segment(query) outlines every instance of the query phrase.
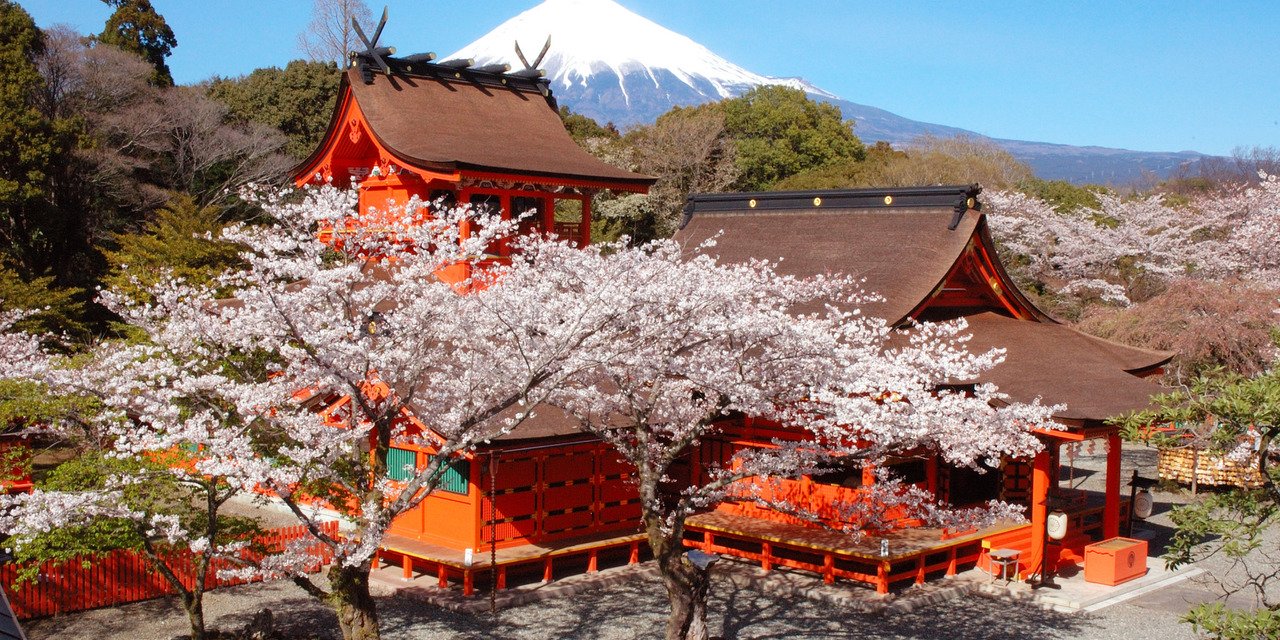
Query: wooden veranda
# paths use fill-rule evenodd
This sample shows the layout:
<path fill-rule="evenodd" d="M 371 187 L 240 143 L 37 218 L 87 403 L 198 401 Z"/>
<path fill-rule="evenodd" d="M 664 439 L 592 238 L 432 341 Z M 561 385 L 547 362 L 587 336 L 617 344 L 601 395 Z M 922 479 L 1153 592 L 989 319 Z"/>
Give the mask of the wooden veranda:
<path fill-rule="evenodd" d="M 710 553 L 721 554 L 759 562 L 763 570 L 768 571 L 776 567 L 786 567 L 819 573 L 827 584 L 841 578 L 873 585 L 880 594 L 888 593 L 891 584 L 909 580 L 916 584 L 923 583 L 930 574 L 953 575 L 964 568 L 976 565 L 989 547 L 984 541 L 1003 534 L 1026 535 L 1030 525 L 1013 523 L 980 530 L 953 533 L 937 528 L 914 527 L 858 538 L 842 532 L 719 512 L 694 515 L 686 523 L 686 545 Z M 888 554 L 881 554 L 881 540 L 888 540 Z"/>
<path fill-rule="evenodd" d="M 555 579 L 555 564 L 585 560 L 586 573 L 593 573 L 598 570 L 601 555 L 612 552 L 625 553 L 627 565 L 640 562 L 642 549 L 648 549 L 647 536 L 641 533 L 585 535 L 541 544 L 529 544 L 492 549 L 486 548 L 473 550 L 471 561 L 467 562 L 466 551 L 423 542 L 414 538 L 392 534 L 384 537 L 382 545 L 374 558 L 374 569 L 384 561 L 399 562 L 406 580 L 415 578 L 415 571 L 437 575 L 439 588 L 448 589 L 451 579 L 460 580 L 464 596 L 474 596 L 476 577 L 494 574 L 492 587 L 500 591 L 506 588 L 509 569 L 533 566 L 541 569 L 544 583 Z"/>

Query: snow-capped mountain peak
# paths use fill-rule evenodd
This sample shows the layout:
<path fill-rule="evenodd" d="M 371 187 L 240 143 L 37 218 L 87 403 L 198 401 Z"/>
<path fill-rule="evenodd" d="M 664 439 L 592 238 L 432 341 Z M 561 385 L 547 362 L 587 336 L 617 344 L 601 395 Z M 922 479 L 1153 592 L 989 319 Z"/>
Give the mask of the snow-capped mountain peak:
<path fill-rule="evenodd" d="M 550 35 L 552 46 L 542 64 L 558 96 L 573 102 L 575 110 L 593 117 L 618 120 L 620 124 L 649 121 L 674 106 L 696 104 L 735 96 L 752 87 L 762 85 L 785 85 L 827 97 L 836 97 L 797 78 L 776 78 L 755 74 L 720 57 L 698 43 L 638 15 L 611 0 L 548 0 L 510 19 L 447 58 L 473 58 L 477 64 L 508 63 L 515 69 L 522 68 L 513 48 L 517 41 L 530 61 Z M 624 119 L 610 118 L 614 107 L 625 107 L 630 116 Z M 584 107 L 584 95 L 591 95 L 601 108 Z"/>
<path fill-rule="evenodd" d="M 612 0 L 547 0 L 509 20 L 447 58 L 474 58 L 477 64 L 508 63 L 515 69 L 522 68 L 513 48 L 517 41 L 531 62 L 550 35 L 552 40 L 549 53 L 539 66 L 545 69 L 560 103 L 599 122 L 627 126 L 651 123 L 673 107 L 701 104 L 736 96 L 760 85 L 782 85 L 801 89 L 817 100 L 838 106 L 846 119 L 856 121 L 856 132 L 864 142 L 886 141 L 902 148 L 924 135 L 947 137 L 959 134 L 982 138 L 980 134 L 949 126 L 912 120 L 882 109 L 845 100 L 797 78 L 779 78 L 760 75 L 729 62 L 703 46 L 629 10 Z M 1194 153 L 1152 153 L 1007 140 L 992 140 L 1031 165 L 1042 178 L 1120 184 L 1152 171 L 1161 176 L 1201 157 Z"/>

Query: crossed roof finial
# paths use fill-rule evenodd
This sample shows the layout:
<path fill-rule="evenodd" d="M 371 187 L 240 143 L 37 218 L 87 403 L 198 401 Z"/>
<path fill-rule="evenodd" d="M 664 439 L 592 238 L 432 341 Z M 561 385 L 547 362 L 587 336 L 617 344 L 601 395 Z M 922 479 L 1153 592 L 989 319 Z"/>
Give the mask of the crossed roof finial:
<path fill-rule="evenodd" d="M 351 17 L 351 23 L 357 35 L 365 46 L 365 52 L 352 52 L 352 57 L 365 57 L 375 64 L 380 71 L 389 75 L 392 71 L 382 56 L 389 56 L 395 53 L 394 47 L 378 47 L 378 41 L 386 24 L 388 16 L 388 11 L 385 5 L 382 15 L 371 39 L 367 36 L 355 17 Z"/>

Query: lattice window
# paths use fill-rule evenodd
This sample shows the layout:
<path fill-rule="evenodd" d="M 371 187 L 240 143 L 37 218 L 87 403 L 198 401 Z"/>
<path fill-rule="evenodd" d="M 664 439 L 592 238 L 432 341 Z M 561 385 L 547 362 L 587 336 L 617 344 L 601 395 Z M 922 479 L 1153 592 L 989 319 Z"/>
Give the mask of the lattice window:
<path fill-rule="evenodd" d="M 393 480 L 406 481 L 416 476 L 416 451 L 397 448 L 389 448 L 387 455 L 387 476 Z"/>
<path fill-rule="evenodd" d="M 1001 467 L 1002 481 L 1000 500 L 1017 504 L 1029 505 L 1031 497 L 1032 471 L 1032 464 L 1025 460 L 1014 460 L 1006 459 Z"/>
<path fill-rule="evenodd" d="M 437 483 L 436 488 L 442 491 L 463 495 L 469 494 L 470 461 L 465 459 L 457 459 L 445 467 L 440 478 Z M 434 460 L 435 456 L 430 456 L 429 463 Z"/>

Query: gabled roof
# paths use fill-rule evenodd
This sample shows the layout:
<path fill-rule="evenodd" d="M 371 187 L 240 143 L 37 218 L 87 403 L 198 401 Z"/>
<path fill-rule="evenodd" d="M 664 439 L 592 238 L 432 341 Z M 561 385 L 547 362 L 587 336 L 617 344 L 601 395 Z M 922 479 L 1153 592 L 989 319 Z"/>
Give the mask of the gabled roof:
<path fill-rule="evenodd" d="M 354 101 L 379 144 L 407 166 L 442 172 L 464 171 L 510 177 L 531 176 L 644 192 L 656 179 L 614 167 L 589 154 L 574 142 L 560 120 L 554 99 L 542 81 L 500 73 L 389 59 L 391 73 L 365 73 L 355 66 L 343 73 L 338 102 L 324 142 L 294 173 L 305 177 L 347 123 L 343 117 L 348 101 Z"/>
<path fill-rule="evenodd" d="M 979 191 L 974 187 L 931 187 L 888 190 L 851 190 L 692 195 L 685 209 L 685 222 L 675 238 L 690 247 L 714 237 L 717 245 L 709 252 L 729 264 L 753 259 L 781 260 L 776 270 L 785 275 L 804 276 L 841 272 L 865 279 L 864 290 L 885 298 L 864 308 L 869 315 L 885 318 L 895 325 L 906 319 L 942 283 L 976 232 L 982 215 L 968 203 Z"/>
<path fill-rule="evenodd" d="M 1145 408 L 1152 396 L 1166 392 L 1162 387 L 1134 374 L 1162 365 L 1170 359 L 1170 354 L 1133 348 L 1097 338 L 1061 324 L 1024 321 L 991 312 L 966 315 L 972 337 L 968 347 L 977 353 L 998 346 L 1006 351 L 1004 361 L 982 375 L 982 382 L 992 382 L 1013 401 L 1026 402 L 1040 398 L 1043 404 L 1065 404 L 1066 408 L 1056 413 L 1055 418 L 1073 425 L 1093 426 L 1106 418 Z"/>
<path fill-rule="evenodd" d="M 778 272 L 799 277 L 841 272 L 864 278 L 864 288 L 885 298 L 864 307 L 865 313 L 886 319 L 895 326 L 908 326 L 941 294 L 953 273 L 979 259 L 984 277 L 978 286 L 989 288 L 987 307 L 956 309 L 947 316 L 968 319 L 974 352 L 999 347 L 1007 350 L 1005 362 L 984 373 L 979 382 L 993 382 L 1016 402 L 1042 398 L 1046 404 L 1067 404 L 1055 417 L 1070 424 L 1095 426 L 1108 417 L 1146 407 L 1151 396 L 1163 389 L 1140 378 L 1166 364 L 1173 354 L 1129 347 L 1084 334 L 1051 319 L 1019 293 L 999 261 L 977 198 L 979 187 L 969 186 L 702 195 L 690 197 L 684 224 L 675 237 L 689 247 L 714 237 L 716 244 L 709 252 L 724 262 L 735 263 L 753 259 L 780 260 Z"/>

